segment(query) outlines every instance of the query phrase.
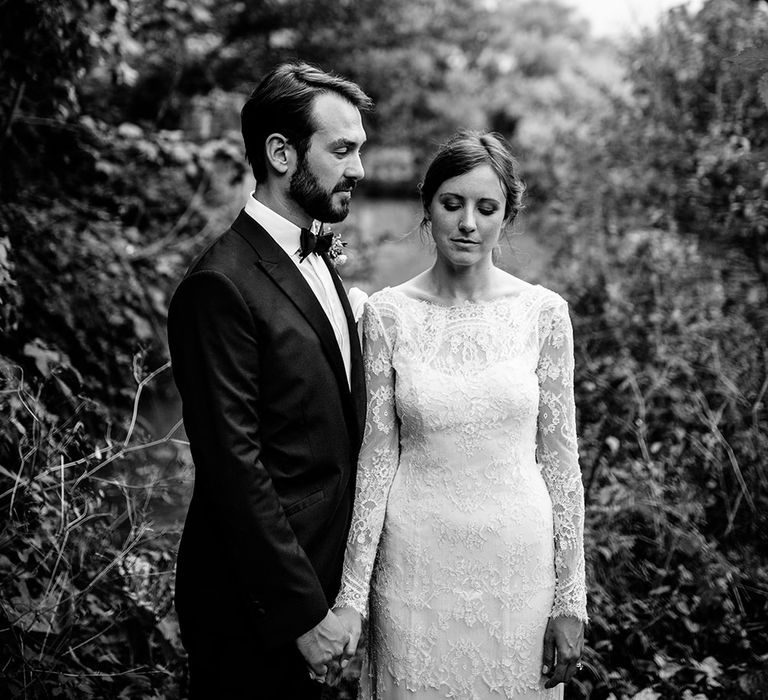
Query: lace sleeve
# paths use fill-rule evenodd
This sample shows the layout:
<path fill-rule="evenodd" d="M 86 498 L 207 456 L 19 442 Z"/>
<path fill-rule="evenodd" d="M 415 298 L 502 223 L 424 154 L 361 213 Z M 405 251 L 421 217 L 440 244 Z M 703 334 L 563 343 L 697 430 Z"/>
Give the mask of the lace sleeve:
<path fill-rule="evenodd" d="M 368 302 L 365 308 L 363 319 L 363 344 L 367 394 L 367 414 L 365 431 L 359 459 L 352 520 L 346 548 L 340 591 L 335 603 L 336 607 L 349 606 L 367 618 L 370 581 L 383 525 L 389 491 L 399 462 L 399 430 L 394 401 L 394 370 L 392 366 L 392 353 L 394 325 L 389 318 L 385 324 L 373 303 Z"/>
<path fill-rule="evenodd" d="M 584 497 L 578 459 L 573 378 L 574 369 L 572 328 L 566 303 L 561 299 L 554 308 L 543 310 L 540 319 L 540 349 L 537 373 L 540 391 L 537 441 L 538 459 L 553 505 L 556 583 L 552 616 L 573 616 L 587 621 L 585 572 L 583 543 Z"/>

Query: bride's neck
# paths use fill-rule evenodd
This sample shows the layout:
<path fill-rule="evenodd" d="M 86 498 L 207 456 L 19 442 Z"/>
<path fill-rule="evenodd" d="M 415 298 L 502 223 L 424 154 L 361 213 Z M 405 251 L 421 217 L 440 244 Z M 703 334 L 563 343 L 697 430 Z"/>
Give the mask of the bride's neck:
<path fill-rule="evenodd" d="M 433 288 L 431 291 L 437 296 L 449 302 L 482 301 L 491 295 L 495 267 L 489 260 L 487 264 L 465 267 L 457 267 L 448 265 L 439 259 L 437 259 L 430 271 L 430 281 Z"/>

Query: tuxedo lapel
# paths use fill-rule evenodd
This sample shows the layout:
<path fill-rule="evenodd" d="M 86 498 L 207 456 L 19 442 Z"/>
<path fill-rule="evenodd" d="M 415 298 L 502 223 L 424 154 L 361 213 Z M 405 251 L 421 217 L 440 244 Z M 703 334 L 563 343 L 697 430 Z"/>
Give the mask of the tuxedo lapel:
<path fill-rule="evenodd" d="M 329 270 L 335 287 L 344 311 L 347 322 L 350 341 L 350 357 L 351 361 L 350 378 L 352 400 L 355 407 L 355 413 L 359 435 L 361 437 L 365 419 L 366 399 L 362 356 L 356 324 L 346 291 L 338 274 L 326 254 L 322 254 L 322 258 Z"/>
<path fill-rule="evenodd" d="M 240 234 L 259 255 L 258 265 L 285 294 L 304 317 L 320 339 L 324 352 L 339 385 L 342 395 L 346 401 L 350 400 L 350 391 L 342 356 L 332 327 L 320 303 L 296 266 L 268 233 L 248 215 L 243 210 L 231 227 Z"/>

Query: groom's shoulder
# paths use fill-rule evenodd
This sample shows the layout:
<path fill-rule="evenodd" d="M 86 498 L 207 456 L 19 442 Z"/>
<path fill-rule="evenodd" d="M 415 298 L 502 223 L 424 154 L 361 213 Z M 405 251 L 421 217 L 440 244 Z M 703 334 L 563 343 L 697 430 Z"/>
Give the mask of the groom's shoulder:
<path fill-rule="evenodd" d="M 186 277 L 205 271 L 220 273 L 232 279 L 238 278 L 245 270 L 249 269 L 257 257 L 255 253 L 244 239 L 232 225 L 211 241 L 193 261 L 187 270 Z"/>

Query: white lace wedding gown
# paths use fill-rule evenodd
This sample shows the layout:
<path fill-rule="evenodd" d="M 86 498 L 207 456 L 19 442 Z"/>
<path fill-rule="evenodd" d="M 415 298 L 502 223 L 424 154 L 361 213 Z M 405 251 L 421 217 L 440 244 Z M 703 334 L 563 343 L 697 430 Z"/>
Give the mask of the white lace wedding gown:
<path fill-rule="evenodd" d="M 370 297 L 362 325 L 369 404 L 366 431 L 359 463 L 354 511 L 337 605 L 348 605 L 369 618 L 369 642 L 361 680 L 361 697 L 379 700 L 411 699 L 560 698 L 563 685 L 546 691 L 541 674 L 544 631 L 549 615 L 573 615 L 586 620 L 583 544 L 583 493 L 577 459 L 573 389 L 572 331 L 566 304 L 558 294 L 533 285 L 514 297 L 448 307 L 412 298 L 390 287 Z"/>

